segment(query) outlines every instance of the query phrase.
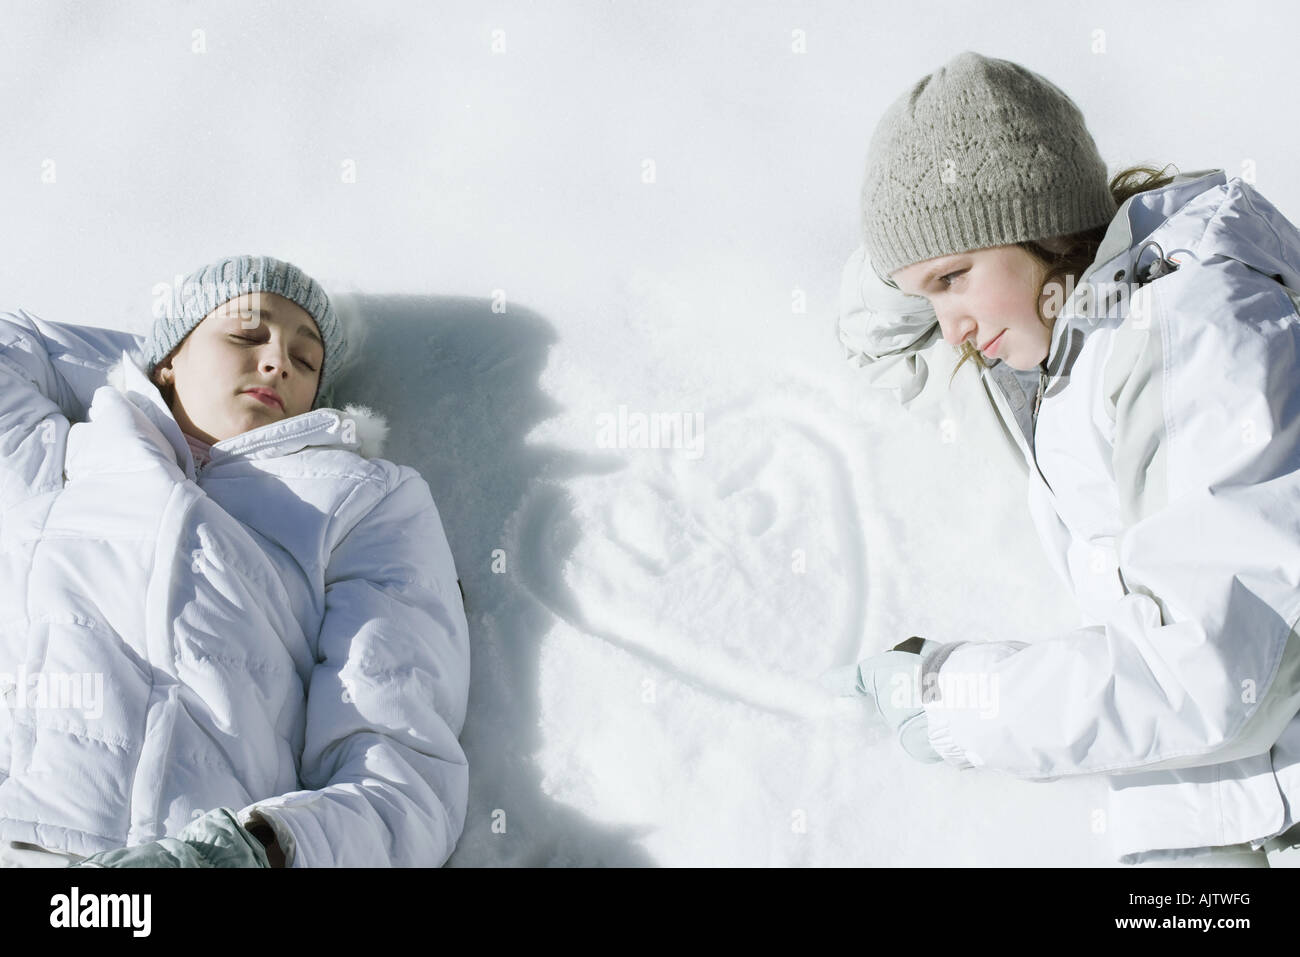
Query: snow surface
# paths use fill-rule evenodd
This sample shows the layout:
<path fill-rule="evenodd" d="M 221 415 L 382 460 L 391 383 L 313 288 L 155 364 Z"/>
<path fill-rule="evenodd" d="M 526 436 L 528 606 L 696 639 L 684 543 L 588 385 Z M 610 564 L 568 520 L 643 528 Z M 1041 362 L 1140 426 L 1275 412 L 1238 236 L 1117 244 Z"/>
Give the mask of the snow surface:
<path fill-rule="evenodd" d="M 869 136 L 880 113 L 907 86 L 964 48 L 1014 60 L 1046 75 L 1076 98 L 1111 168 L 1142 160 L 1245 173 L 1288 215 L 1300 213 L 1295 124 L 1272 123 L 1270 90 L 1290 82 L 1297 9 L 1285 4 L 1185 4 L 1157 21 L 1122 2 L 1054 10 L 1039 4 L 840 3 L 326 3 L 0 4 L 0 101 L 9 131 L 0 159 L 3 299 L 47 319 L 147 331 L 154 287 L 220 255 L 261 251 L 299 263 L 364 312 L 371 332 L 347 391 L 391 416 L 390 458 L 418 467 L 433 488 L 467 592 L 474 653 L 469 715 L 462 738 L 472 767 L 469 818 L 451 865 L 1110 865 L 1104 837 L 1105 780 L 1085 777 L 1043 784 L 910 761 L 855 701 L 829 699 L 814 678 L 917 634 L 936 640 L 1041 639 L 1076 625 L 1074 601 L 1045 566 L 1024 506 L 1024 480 L 970 369 L 909 416 L 845 362 L 833 330 L 841 267 L 857 244 L 857 193 Z M 608 447 L 619 413 L 682 414 L 689 448 Z"/>

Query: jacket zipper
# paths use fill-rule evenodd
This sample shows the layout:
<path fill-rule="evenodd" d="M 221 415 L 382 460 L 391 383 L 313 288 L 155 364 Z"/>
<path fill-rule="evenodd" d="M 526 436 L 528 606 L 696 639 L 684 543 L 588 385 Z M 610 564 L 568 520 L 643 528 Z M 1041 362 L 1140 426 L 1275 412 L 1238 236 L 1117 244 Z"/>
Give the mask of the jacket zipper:
<path fill-rule="evenodd" d="M 1044 389 L 1042 383 L 1046 376 L 1040 369 L 1040 382 L 1039 395 L 1035 399 L 1030 433 L 1028 437 L 1023 436 L 1021 428 L 1013 412 L 1009 409 L 1006 395 L 996 381 L 986 383 L 992 397 L 997 414 L 1012 435 L 1025 460 L 1026 468 L 1037 472 L 1045 487 L 1051 492 L 1051 487 L 1038 466 L 1033 432 L 1036 422 L 1038 403 Z"/>
<path fill-rule="evenodd" d="M 1041 403 L 1046 390 L 1049 377 L 1046 371 L 1040 368 L 1039 375 L 1039 384 L 1031 415 L 1030 444 L 1030 456 L 1035 468 L 1048 491 L 1054 496 L 1054 492 L 1042 472 L 1037 460 L 1036 425 Z"/>
<path fill-rule="evenodd" d="M 1031 427 L 1031 432 L 1036 432 L 1036 423 L 1041 403 L 1047 384 L 1048 377 L 1046 372 L 1040 369 L 1039 382 L 1039 387 L 1036 395 L 1032 412 Z"/>

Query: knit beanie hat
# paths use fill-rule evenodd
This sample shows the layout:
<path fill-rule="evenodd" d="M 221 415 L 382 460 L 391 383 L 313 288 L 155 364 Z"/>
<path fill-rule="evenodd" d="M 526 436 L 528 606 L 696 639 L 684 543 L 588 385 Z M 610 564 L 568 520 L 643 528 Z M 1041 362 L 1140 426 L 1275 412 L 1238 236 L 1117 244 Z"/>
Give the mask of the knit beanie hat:
<path fill-rule="evenodd" d="M 247 293 L 259 292 L 276 293 L 296 303 L 312 317 L 324 342 L 324 359 L 312 409 L 330 397 L 329 389 L 344 361 L 347 348 L 345 329 L 322 286 L 295 265 L 269 256 L 243 255 L 216 260 L 185 276 L 164 302 L 163 315 L 156 319 L 143 349 L 148 365 L 146 372 L 151 376 L 157 364 L 163 361 L 207 315 L 226 302 Z"/>
<path fill-rule="evenodd" d="M 1109 189 L 1106 167 L 1074 101 L 1045 78 L 1017 64 L 966 51 L 914 84 L 887 109 L 872 137 L 862 195 L 865 241 L 872 264 L 883 279 L 901 267 L 944 255 L 1077 232 L 1108 223 L 1119 210 Z"/>

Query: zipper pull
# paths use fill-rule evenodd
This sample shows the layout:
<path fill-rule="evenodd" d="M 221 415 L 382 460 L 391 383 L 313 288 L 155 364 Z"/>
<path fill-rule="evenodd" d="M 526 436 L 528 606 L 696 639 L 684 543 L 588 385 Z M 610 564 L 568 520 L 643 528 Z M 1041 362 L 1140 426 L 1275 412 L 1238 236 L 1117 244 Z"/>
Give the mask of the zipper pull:
<path fill-rule="evenodd" d="M 1046 372 L 1040 369 L 1039 386 L 1035 399 L 1032 415 L 1033 420 L 1036 425 L 1036 421 L 1043 396 L 1047 385 L 1048 377 Z"/>

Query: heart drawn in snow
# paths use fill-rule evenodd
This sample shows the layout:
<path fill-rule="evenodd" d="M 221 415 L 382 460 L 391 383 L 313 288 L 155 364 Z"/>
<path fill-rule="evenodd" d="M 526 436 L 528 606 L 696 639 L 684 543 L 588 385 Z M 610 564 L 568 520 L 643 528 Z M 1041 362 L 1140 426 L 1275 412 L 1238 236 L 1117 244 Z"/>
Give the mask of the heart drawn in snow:
<path fill-rule="evenodd" d="M 522 576 L 536 598 L 575 627 L 616 644 L 697 687 L 773 710 L 803 712 L 813 705 L 812 683 L 824 669 L 850 658 L 858 648 L 863 624 L 866 583 L 861 524 L 845 454 L 816 423 L 816 412 L 802 404 L 770 400 L 706 415 L 698 457 L 673 449 L 627 449 L 624 469 L 541 490 L 525 507 L 520 523 Z"/>

